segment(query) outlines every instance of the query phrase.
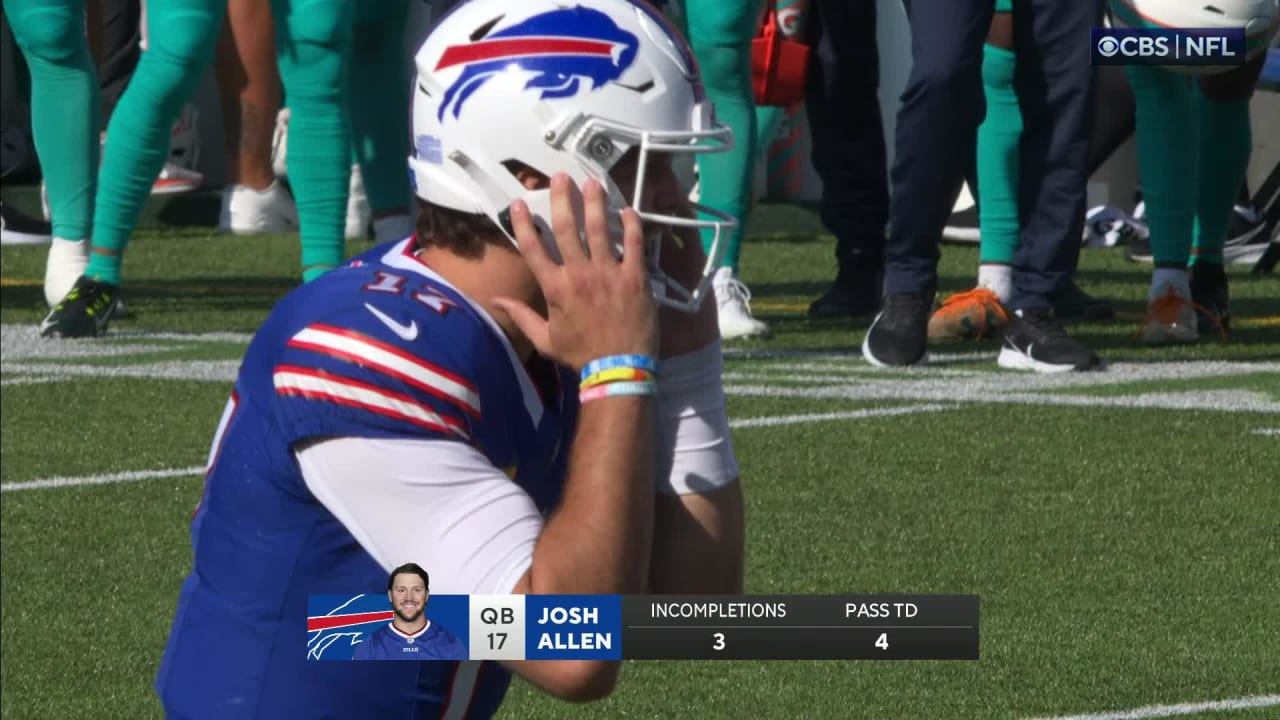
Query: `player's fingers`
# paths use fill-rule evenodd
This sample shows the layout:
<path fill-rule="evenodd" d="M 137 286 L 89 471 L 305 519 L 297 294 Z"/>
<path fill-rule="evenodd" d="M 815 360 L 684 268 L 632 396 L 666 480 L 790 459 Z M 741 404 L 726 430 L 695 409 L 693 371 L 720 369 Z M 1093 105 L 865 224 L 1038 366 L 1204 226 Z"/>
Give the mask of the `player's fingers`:
<path fill-rule="evenodd" d="M 510 214 L 512 229 L 516 237 L 519 249 L 529 265 L 531 270 L 540 281 L 544 274 L 555 267 L 555 263 L 548 255 L 533 220 L 531 211 L 523 200 L 515 200 L 510 207 Z"/>
<path fill-rule="evenodd" d="M 648 273 L 645 234 L 643 224 L 637 212 L 630 208 L 625 208 L 621 214 L 623 233 L 623 256 L 622 261 L 625 271 L 645 278 Z"/>
<path fill-rule="evenodd" d="M 580 194 L 572 181 L 566 173 L 557 173 L 552 177 L 550 190 L 551 202 L 551 222 L 560 254 L 566 264 L 585 260 L 586 256 L 579 232 L 578 220 L 575 211 L 575 197 Z"/>
<path fill-rule="evenodd" d="M 493 305 L 507 314 L 516 325 L 524 336 L 529 339 L 539 353 L 545 356 L 551 356 L 551 349 L 549 322 L 523 302 L 503 297 L 493 298 Z"/>
<path fill-rule="evenodd" d="M 582 189 L 584 206 L 584 223 L 588 246 L 591 259 L 597 262 L 613 262 L 614 256 L 611 248 L 612 242 L 609 231 L 604 189 L 599 182 L 590 178 L 584 184 Z"/>

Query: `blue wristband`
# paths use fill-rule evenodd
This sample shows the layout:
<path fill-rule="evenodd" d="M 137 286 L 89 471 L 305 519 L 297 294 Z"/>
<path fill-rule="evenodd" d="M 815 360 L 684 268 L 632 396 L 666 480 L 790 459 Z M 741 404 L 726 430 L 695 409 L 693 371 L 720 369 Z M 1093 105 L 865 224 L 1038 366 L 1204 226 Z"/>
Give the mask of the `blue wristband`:
<path fill-rule="evenodd" d="M 616 355 L 600 358 L 592 361 L 583 368 L 581 375 L 581 381 L 585 381 L 588 377 L 602 371 L 619 368 L 631 368 L 643 370 L 657 374 L 657 363 L 653 357 L 645 355 Z"/>

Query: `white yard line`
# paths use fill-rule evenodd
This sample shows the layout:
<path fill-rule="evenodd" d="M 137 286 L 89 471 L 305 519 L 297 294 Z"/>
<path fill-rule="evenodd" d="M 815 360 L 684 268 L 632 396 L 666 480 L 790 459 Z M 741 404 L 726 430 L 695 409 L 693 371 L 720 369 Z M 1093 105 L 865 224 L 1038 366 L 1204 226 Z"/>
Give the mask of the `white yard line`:
<path fill-rule="evenodd" d="M 106 474 L 82 476 L 61 476 L 21 482 L 12 482 L 0 484 L 0 492 L 109 484 L 202 475 L 205 471 L 204 466 L 191 466 L 193 467 L 140 471 L 134 471 Z"/>
<path fill-rule="evenodd" d="M 202 475 L 205 467 L 189 467 L 69 477 L 54 477 L 28 481 L 0 483 L 0 492 L 109 484 Z M 944 405 L 913 405 L 891 408 L 876 408 L 850 411 L 810 414 L 768 416 L 744 418 L 731 422 L 731 427 L 741 429 L 842 420 L 897 416 L 927 412 L 936 412 L 957 407 Z"/>
<path fill-rule="evenodd" d="M 1261 436 L 1280 437 L 1280 428 L 1259 428 L 1249 431 L 1251 435 Z"/>
<path fill-rule="evenodd" d="M 920 413 L 941 411 L 958 408 L 958 405 L 924 404 L 885 408 L 877 408 L 821 413 L 755 417 L 730 421 L 730 427 L 734 429 L 764 427 L 811 423 L 828 421 L 898 416 Z"/>
<path fill-rule="evenodd" d="M 1032 720 L 1143 720 L 1193 714 L 1280 706 L 1280 695 L 1260 695 L 1196 703 L 1149 706 L 1127 710 L 1075 715 L 1033 718 Z"/>

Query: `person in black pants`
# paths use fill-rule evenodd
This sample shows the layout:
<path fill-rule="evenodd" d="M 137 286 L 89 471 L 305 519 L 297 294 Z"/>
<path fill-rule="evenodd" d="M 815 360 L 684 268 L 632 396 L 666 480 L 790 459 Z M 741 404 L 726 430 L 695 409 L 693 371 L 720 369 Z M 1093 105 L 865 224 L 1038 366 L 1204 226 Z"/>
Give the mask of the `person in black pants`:
<path fill-rule="evenodd" d="M 822 181 L 821 219 L 836 238 L 837 277 L 829 290 L 810 305 L 809 316 L 816 319 L 870 316 L 879 309 L 889 203 L 884 136 L 878 96 L 879 72 L 875 0 L 814 0 L 809 38 L 813 49 L 806 91 L 806 110 L 811 134 L 813 167 Z"/>
<path fill-rule="evenodd" d="M 1084 218 L 1093 82 L 1088 33 L 1102 14 L 1099 0 L 1014 0 L 1014 34 L 1018 65 L 1014 80 L 1023 115 L 1019 189 L 1021 244 L 1014 258 L 1012 311 L 999 360 L 1000 366 L 1044 372 L 1091 369 L 1101 364 L 1096 354 L 1067 334 L 1051 309 L 1056 296 L 1068 286 L 1077 264 Z M 936 292 L 940 237 L 969 159 L 974 133 L 985 112 L 981 80 L 982 48 L 994 13 L 992 0 L 909 0 L 907 9 L 912 31 L 913 67 L 897 118 L 896 155 L 892 176 L 891 232 L 886 248 L 884 304 L 863 341 L 863 356 L 874 365 L 907 366 L 923 361 L 927 344 L 927 325 Z"/>

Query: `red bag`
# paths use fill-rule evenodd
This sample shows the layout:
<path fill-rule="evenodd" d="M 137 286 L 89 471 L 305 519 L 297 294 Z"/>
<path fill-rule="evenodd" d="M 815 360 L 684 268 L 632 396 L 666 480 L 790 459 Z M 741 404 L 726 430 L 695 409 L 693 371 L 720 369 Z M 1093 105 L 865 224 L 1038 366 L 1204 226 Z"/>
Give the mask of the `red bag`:
<path fill-rule="evenodd" d="M 789 106 L 803 100 L 805 95 L 805 83 L 810 49 L 808 45 L 785 37 L 778 28 L 777 7 L 776 0 L 771 1 L 758 35 L 752 42 L 751 70 L 754 99 L 758 106 Z"/>

